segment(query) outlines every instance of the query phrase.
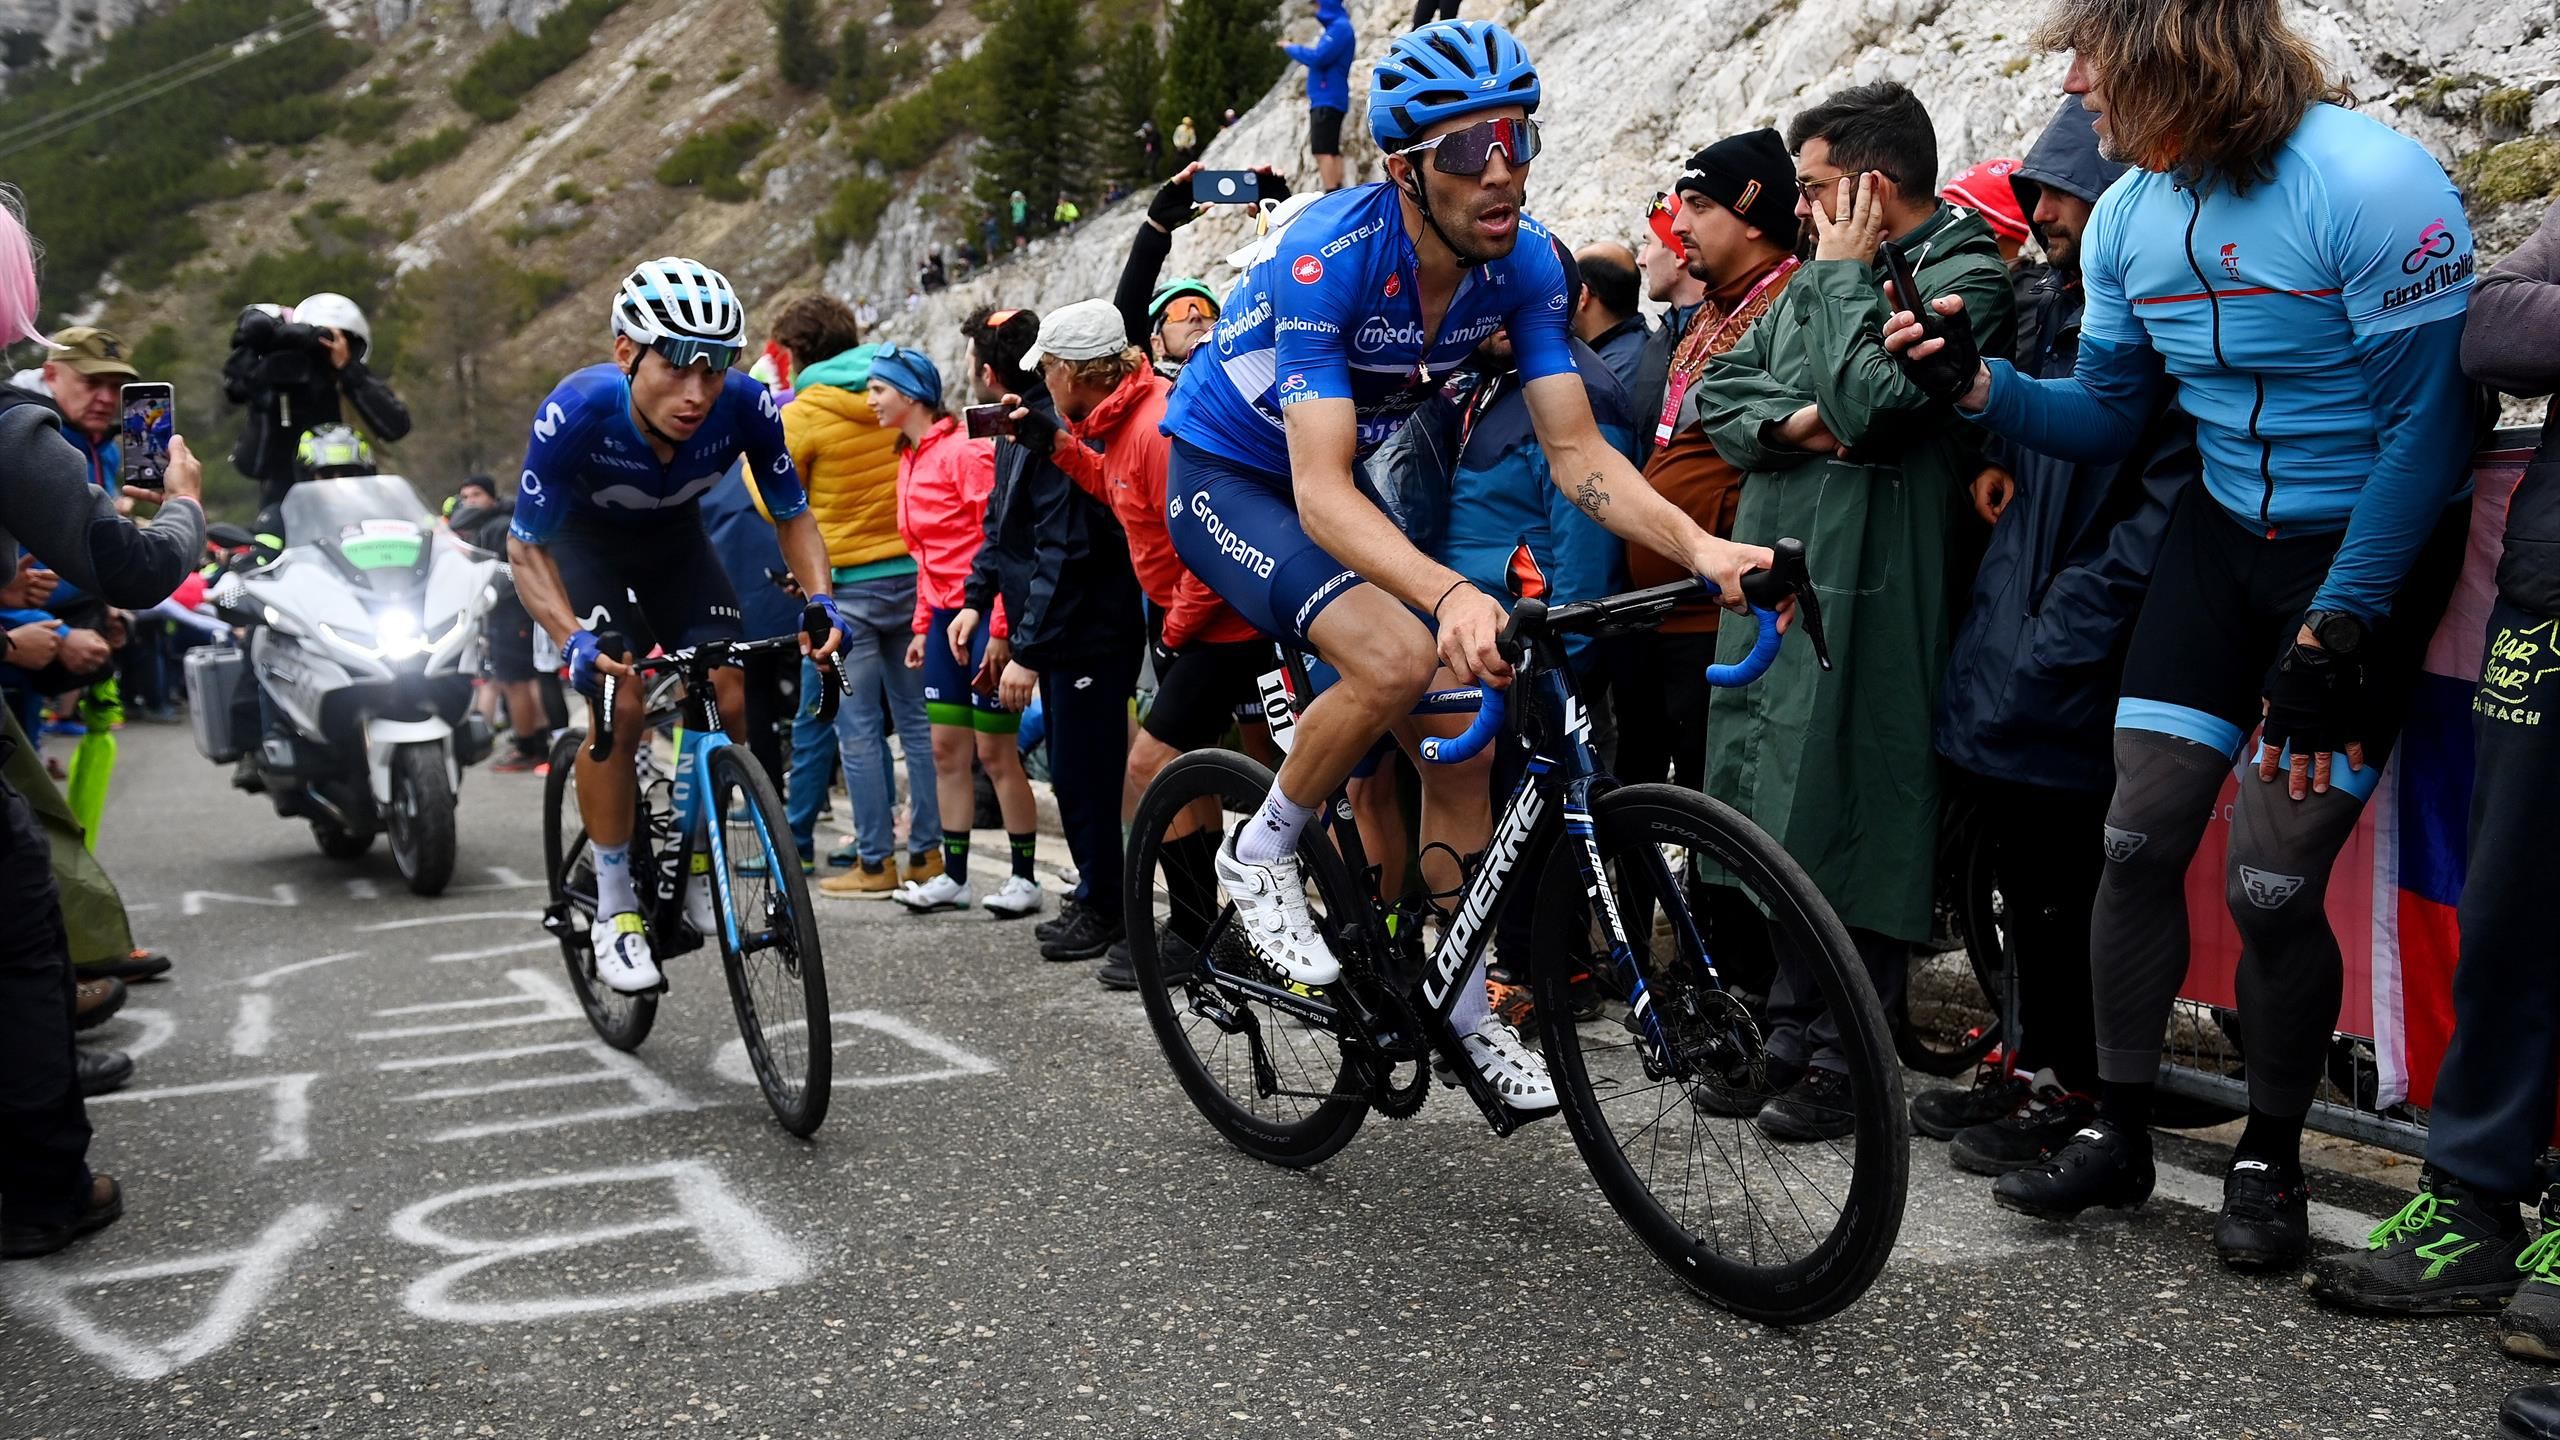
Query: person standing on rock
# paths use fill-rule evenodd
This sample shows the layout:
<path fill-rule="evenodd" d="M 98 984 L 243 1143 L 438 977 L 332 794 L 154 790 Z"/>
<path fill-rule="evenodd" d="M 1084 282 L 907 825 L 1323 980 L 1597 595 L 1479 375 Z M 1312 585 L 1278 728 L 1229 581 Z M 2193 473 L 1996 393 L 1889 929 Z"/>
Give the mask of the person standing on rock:
<path fill-rule="evenodd" d="M 1179 122 L 1173 134 L 1172 141 L 1175 160 L 1187 165 L 1196 157 L 1199 146 L 1199 138 L 1191 116 L 1186 115 Z"/>
<path fill-rule="evenodd" d="M 1356 35 L 1343 0 L 1315 0 L 1314 11 L 1321 33 L 1313 45 L 1301 46 L 1282 41 L 1279 48 L 1293 61 L 1307 68 L 1310 149 L 1318 165 L 1322 191 L 1330 192 L 1344 185 L 1344 163 L 1341 151 L 1341 132 L 1349 101 L 1349 77 L 1356 47 Z"/>

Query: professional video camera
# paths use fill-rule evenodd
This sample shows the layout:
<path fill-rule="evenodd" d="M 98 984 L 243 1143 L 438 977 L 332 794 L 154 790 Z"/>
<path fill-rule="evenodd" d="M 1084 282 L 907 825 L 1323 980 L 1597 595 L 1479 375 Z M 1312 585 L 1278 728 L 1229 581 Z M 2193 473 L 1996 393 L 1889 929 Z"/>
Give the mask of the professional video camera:
<path fill-rule="evenodd" d="M 278 395 L 283 420 L 292 423 L 291 401 L 314 390 L 334 387 L 334 367 L 320 326 L 279 317 L 277 307 L 252 305 L 240 312 L 233 338 L 233 351 L 247 360 L 241 370 L 255 387 Z"/>
<path fill-rule="evenodd" d="M 239 471 L 262 482 L 262 504 L 276 504 L 295 480 L 294 456 L 303 434 L 344 421 L 351 407 L 379 442 L 397 442 L 411 427 L 407 410 L 365 363 L 372 330 L 360 307 L 347 296 L 322 291 L 289 310 L 277 305 L 253 305 L 240 312 L 223 372 L 225 395 L 250 413 L 232 458 Z M 340 341 L 345 345 L 343 364 L 333 353 Z"/>

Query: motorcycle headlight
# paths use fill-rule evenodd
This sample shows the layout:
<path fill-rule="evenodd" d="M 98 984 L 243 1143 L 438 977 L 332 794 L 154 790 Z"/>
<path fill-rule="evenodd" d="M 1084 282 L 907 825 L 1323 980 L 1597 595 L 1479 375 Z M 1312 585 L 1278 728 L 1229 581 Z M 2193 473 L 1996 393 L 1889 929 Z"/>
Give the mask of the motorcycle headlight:
<path fill-rule="evenodd" d="M 428 638 L 422 633 L 417 616 L 412 612 L 401 609 L 387 609 L 376 615 L 376 653 L 389 660 L 406 660 L 425 653 L 429 644 Z"/>

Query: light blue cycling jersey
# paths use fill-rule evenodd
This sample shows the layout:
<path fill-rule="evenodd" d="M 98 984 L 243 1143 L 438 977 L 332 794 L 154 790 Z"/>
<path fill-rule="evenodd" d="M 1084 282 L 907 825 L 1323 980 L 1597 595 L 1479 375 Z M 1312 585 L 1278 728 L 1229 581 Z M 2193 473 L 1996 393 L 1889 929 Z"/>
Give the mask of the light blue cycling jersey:
<path fill-rule="evenodd" d="M 2086 296 L 2078 374 L 2068 380 L 2028 381 L 1999 360 L 1983 423 L 2034 448 L 2069 459 L 2097 459 L 2138 432 L 2162 376 L 2177 383 L 2177 404 L 2197 420 L 2207 490 L 2235 520 L 2268 537 L 2350 531 L 2318 603 L 2375 615 L 2385 609 L 2407 561 L 2467 475 L 2469 409 L 2454 353 L 2476 263 L 2461 200 L 2440 165 L 2413 140 L 2362 114 L 2326 104 L 2313 106 L 2276 156 L 2273 177 L 2236 194 L 2226 181 L 2199 193 L 2167 174 L 2133 169 L 2100 198 L 2089 223 L 2082 270 Z"/>
<path fill-rule="evenodd" d="M 547 544 L 571 515 L 627 524 L 646 524 L 683 511 L 719 482 L 734 461 L 745 455 L 773 520 L 787 520 L 808 510 L 804 488 L 787 449 L 777 403 L 768 387 L 741 371 L 727 371 L 721 395 L 695 432 L 664 465 L 631 417 L 628 377 L 612 364 L 598 364 L 572 373 L 551 393 L 533 424 L 509 534 L 530 544 Z"/>
<path fill-rule="evenodd" d="M 1313 203 L 1291 223 L 1272 256 L 1250 267 L 1233 288 L 1213 337 L 1184 366 L 1161 431 L 1245 467 L 1285 478 L 1290 473 L 1282 410 L 1308 399 L 1351 399 L 1357 413 L 1357 454 L 1364 457 L 1382 443 L 1495 331 L 1508 327 L 1523 380 L 1574 372 L 1563 267 L 1544 228 L 1523 214 L 1512 254 L 1467 271 L 1435 337 L 1426 335 L 1420 311 L 1416 251 L 1404 228 L 1401 200 L 1389 184 L 1373 183 L 1336 192 Z"/>

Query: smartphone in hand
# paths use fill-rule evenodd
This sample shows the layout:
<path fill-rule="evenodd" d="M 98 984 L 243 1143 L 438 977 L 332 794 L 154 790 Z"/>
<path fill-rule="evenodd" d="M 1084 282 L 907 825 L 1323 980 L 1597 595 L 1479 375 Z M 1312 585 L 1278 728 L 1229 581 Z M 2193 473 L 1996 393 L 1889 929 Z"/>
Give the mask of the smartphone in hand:
<path fill-rule="evenodd" d="M 156 491 L 164 486 L 168 470 L 171 439 L 176 434 L 173 385 L 160 382 L 138 382 L 122 385 L 120 393 L 122 415 L 119 438 L 122 452 L 122 483 Z"/>
<path fill-rule="evenodd" d="M 1193 177 L 1192 196 L 1195 203 L 1215 205 L 1223 204 L 1246 205 L 1257 203 L 1261 192 L 1261 177 L 1251 170 L 1203 170 Z"/>
<path fill-rule="evenodd" d="M 962 414 L 967 438 L 1011 438 L 1011 424 L 1007 417 L 1011 408 L 999 403 L 968 406 Z"/>
<path fill-rule="evenodd" d="M 1944 330 L 1940 316 L 1925 301 L 1907 257 L 1889 240 L 1879 248 L 1893 287 L 1895 308 L 1914 314 L 1925 339 L 1944 338 Z"/>

